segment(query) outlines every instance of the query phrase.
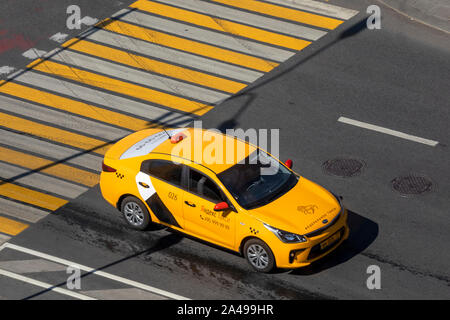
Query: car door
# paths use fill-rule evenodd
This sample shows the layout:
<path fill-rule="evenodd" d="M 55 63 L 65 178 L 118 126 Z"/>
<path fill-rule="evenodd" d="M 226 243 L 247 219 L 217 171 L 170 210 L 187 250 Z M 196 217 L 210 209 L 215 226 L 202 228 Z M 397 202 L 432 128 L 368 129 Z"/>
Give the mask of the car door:
<path fill-rule="evenodd" d="M 168 224 L 182 229 L 184 224 L 183 217 L 182 198 L 183 194 L 182 185 L 183 168 L 184 166 L 180 164 L 176 164 L 169 160 L 151 159 L 142 162 L 140 171 L 136 177 L 136 181 L 140 193 L 144 200 L 148 205 L 153 213 L 159 220 Z"/>
<path fill-rule="evenodd" d="M 233 247 L 235 239 L 235 212 L 231 209 L 224 211 L 214 211 L 214 206 L 218 203 L 225 201 L 228 202 L 226 198 L 217 185 L 210 177 L 192 168 L 185 167 L 188 169 L 187 176 L 187 189 L 183 194 L 183 210 L 185 225 L 185 229 L 189 231 L 203 239 L 215 242 L 228 247 Z"/>

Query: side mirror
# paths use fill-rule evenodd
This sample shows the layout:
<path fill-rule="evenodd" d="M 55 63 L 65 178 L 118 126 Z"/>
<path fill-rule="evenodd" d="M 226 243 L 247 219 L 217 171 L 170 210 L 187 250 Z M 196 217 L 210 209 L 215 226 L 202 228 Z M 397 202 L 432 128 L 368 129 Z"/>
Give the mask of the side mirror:
<path fill-rule="evenodd" d="M 229 209 L 229 207 L 228 203 L 224 202 L 221 202 L 217 204 L 214 207 L 214 211 L 224 211 L 228 209 Z"/>
<path fill-rule="evenodd" d="M 288 159 L 285 163 L 285 164 L 290 170 L 292 168 L 293 162 L 291 159 Z"/>

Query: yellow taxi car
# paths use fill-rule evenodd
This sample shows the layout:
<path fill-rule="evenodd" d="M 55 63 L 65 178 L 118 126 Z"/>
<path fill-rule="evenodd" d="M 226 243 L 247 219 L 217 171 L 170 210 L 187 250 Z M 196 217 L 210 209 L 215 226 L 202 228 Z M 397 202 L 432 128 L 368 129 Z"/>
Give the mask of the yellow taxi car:
<path fill-rule="evenodd" d="M 291 171 L 292 161 L 282 163 L 258 147 L 231 136 L 215 133 L 215 139 L 221 139 L 227 147 L 225 152 L 220 155 L 225 157 L 234 152 L 232 161 L 212 161 L 198 157 L 198 149 L 204 153 L 211 145 L 200 145 L 193 136 L 206 130 L 191 128 L 165 130 L 154 128 L 133 133 L 114 144 L 105 154 L 100 181 L 100 186 L 103 197 L 123 214 L 124 219 L 133 228 L 144 231 L 150 223 L 160 224 L 216 245 L 241 253 L 256 271 L 268 272 L 275 268 L 296 268 L 306 266 L 331 252 L 348 238 L 347 211 L 341 204 L 341 199 L 320 186 Z M 264 168 L 273 168 L 270 174 L 262 173 Z"/>

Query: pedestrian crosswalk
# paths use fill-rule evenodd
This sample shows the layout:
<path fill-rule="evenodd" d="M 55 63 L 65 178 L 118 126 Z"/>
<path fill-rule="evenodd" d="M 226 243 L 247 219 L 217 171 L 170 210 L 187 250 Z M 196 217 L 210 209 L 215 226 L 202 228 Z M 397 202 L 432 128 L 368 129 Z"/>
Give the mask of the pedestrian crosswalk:
<path fill-rule="evenodd" d="M 0 84 L 0 243 L 7 240 L 83 193 L 97 183 L 103 155 L 112 143 L 135 131 L 152 127 L 175 127 L 184 126 L 206 113 L 291 57 L 356 15 L 357 11 L 317 1 L 305 0 L 138 0 L 74 38 L 62 43 L 60 47 L 34 60 L 26 69 L 15 73 Z"/>

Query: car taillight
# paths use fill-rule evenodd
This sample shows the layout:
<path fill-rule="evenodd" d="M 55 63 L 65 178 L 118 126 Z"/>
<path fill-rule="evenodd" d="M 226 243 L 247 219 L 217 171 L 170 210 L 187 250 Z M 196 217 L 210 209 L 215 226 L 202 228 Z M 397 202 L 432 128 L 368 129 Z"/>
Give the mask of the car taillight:
<path fill-rule="evenodd" d="M 116 172 L 117 170 L 107 165 L 103 162 L 102 163 L 102 171 L 105 172 Z"/>

